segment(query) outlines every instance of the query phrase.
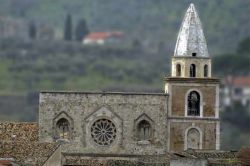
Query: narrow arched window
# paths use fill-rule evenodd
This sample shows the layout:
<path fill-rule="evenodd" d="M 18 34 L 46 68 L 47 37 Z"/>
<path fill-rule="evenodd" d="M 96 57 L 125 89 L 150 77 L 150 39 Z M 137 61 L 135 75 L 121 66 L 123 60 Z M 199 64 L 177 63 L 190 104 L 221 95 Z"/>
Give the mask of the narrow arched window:
<path fill-rule="evenodd" d="M 196 68 L 195 64 L 191 64 L 190 67 L 190 77 L 196 77 Z"/>
<path fill-rule="evenodd" d="M 200 139 L 201 135 L 199 131 L 195 128 L 192 128 L 188 130 L 187 135 L 186 142 L 187 140 L 187 149 L 200 149 L 201 144 Z"/>
<path fill-rule="evenodd" d="M 59 120 L 58 121 L 56 125 L 57 129 L 57 135 L 59 139 L 69 139 L 70 137 L 70 126 L 68 120 L 64 118 L 62 118 Z"/>
<path fill-rule="evenodd" d="M 177 77 L 181 76 L 181 66 L 182 65 L 178 64 L 176 66 L 176 76 L 179 76 Z"/>
<path fill-rule="evenodd" d="M 138 125 L 138 138 L 140 141 L 143 140 L 150 140 L 150 138 L 152 131 L 150 130 L 152 130 L 151 126 L 149 122 L 145 120 L 142 120 Z"/>
<path fill-rule="evenodd" d="M 188 95 L 187 104 L 188 108 L 187 113 L 188 116 L 200 116 L 200 95 L 199 93 L 195 91 L 191 91 Z"/>
<path fill-rule="evenodd" d="M 208 77 L 208 65 L 204 65 L 204 77 Z"/>

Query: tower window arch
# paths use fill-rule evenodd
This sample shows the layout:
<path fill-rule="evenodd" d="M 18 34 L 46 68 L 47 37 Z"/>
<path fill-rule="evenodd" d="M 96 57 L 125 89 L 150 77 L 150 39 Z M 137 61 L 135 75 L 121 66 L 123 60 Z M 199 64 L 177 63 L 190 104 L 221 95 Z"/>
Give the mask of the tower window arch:
<path fill-rule="evenodd" d="M 145 140 L 149 141 L 151 137 L 152 133 L 152 128 L 150 124 L 147 120 L 143 120 L 141 121 L 140 121 L 137 127 L 138 135 L 138 140 L 141 141 Z"/>
<path fill-rule="evenodd" d="M 204 77 L 208 77 L 208 65 L 206 65 L 208 64 L 204 65 Z"/>
<path fill-rule="evenodd" d="M 190 77 L 196 77 L 196 65 L 195 64 L 191 64 L 190 67 Z"/>
<path fill-rule="evenodd" d="M 193 91 L 189 92 L 189 93 L 187 97 L 187 115 L 190 116 L 200 116 L 201 114 L 200 106 L 201 102 L 201 98 L 200 94 L 196 91 Z"/>
<path fill-rule="evenodd" d="M 69 141 L 70 137 L 70 125 L 68 120 L 64 118 L 61 118 L 61 120 L 60 118 L 56 124 L 57 138 L 60 139 L 68 139 Z"/>
<path fill-rule="evenodd" d="M 177 77 L 181 76 L 181 66 L 182 65 L 178 64 L 176 66 L 176 76 L 179 76 Z"/>
<path fill-rule="evenodd" d="M 185 133 L 186 133 L 185 136 L 185 150 L 188 149 L 201 149 L 202 147 L 202 134 L 200 129 L 196 127 L 191 127 L 187 129 Z"/>

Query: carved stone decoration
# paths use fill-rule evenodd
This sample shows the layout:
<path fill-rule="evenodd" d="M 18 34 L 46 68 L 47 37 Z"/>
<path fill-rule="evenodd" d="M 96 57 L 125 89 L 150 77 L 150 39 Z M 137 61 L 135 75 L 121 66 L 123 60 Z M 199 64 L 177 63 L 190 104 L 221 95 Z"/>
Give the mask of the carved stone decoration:
<path fill-rule="evenodd" d="M 134 131 L 135 129 L 135 139 L 138 141 L 145 141 L 143 142 L 144 144 L 146 140 L 149 143 L 153 140 L 154 136 L 154 124 L 153 120 L 146 114 L 144 113 L 141 115 L 136 119 L 135 120 Z"/>
<path fill-rule="evenodd" d="M 198 130 L 194 128 L 193 128 L 189 129 L 189 130 L 187 134 L 187 149 L 201 149 L 199 148 L 200 146 L 200 134 Z"/>
<path fill-rule="evenodd" d="M 83 122 L 84 138 L 85 138 L 84 142 L 85 146 L 94 147 L 96 148 L 96 146 L 100 147 L 107 148 L 111 146 L 122 146 L 123 134 L 123 122 L 121 118 L 114 112 L 113 113 L 112 108 L 111 108 L 107 106 L 102 106 L 102 107 L 93 112 L 88 116 L 87 116 Z"/>
<path fill-rule="evenodd" d="M 91 129 L 91 135 L 93 140 L 99 145 L 105 146 L 109 145 L 113 143 L 116 137 L 116 133 L 117 131 L 114 123 L 111 121 L 107 119 L 100 119 L 96 121 L 95 121 L 92 126 Z"/>

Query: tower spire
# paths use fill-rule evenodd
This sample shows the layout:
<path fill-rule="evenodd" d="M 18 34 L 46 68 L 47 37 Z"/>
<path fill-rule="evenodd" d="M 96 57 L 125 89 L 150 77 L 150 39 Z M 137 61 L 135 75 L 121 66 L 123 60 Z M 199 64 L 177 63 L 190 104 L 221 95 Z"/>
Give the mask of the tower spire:
<path fill-rule="evenodd" d="M 175 48 L 174 56 L 190 56 L 205 57 L 209 57 L 207 46 L 202 27 L 202 25 L 197 12 L 195 8 L 194 4 L 191 3 L 184 17 L 178 36 Z"/>

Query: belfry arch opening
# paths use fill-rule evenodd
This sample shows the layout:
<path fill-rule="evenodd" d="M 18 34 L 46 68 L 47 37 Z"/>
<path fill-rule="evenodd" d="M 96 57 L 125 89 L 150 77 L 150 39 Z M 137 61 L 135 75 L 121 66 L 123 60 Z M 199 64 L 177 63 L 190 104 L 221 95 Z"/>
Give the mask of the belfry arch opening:
<path fill-rule="evenodd" d="M 208 77 L 208 65 L 206 65 L 208 64 L 204 65 L 204 77 Z"/>
<path fill-rule="evenodd" d="M 190 67 L 190 77 L 196 77 L 196 65 L 195 64 L 191 64 Z"/>
<path fill-rule="evenodd" d="M 181 66 L 182 65 L 178 64 L 176 66 L 176 76 L 179 77 L 181 76 Z"/>
<path fill-rule="evenodd" d="M 201 102 L 201 98 L 200 94 L 196 91 L 193 91 L 189 92 L 189 93 L 187 97 L 187 116 L 200 116 L 201 114 L 201 108 L 200 106 Z"/>

